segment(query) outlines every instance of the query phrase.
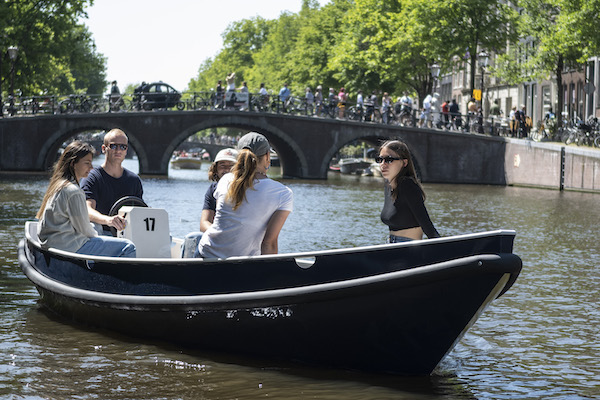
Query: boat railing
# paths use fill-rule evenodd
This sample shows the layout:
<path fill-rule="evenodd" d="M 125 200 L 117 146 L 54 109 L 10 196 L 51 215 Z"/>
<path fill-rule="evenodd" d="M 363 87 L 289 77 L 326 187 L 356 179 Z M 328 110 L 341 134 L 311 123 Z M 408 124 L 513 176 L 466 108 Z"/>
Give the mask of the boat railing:
<path fill-rule="evenodd" d="M 266 255 L 230 257 L 226 259 L 210 258 L 133 258 L 96 256 L 74 253 L 52 248 L 48 249 L 49 252 L 68 258 L 84 261 L 89 261 L 119 263 L 146 263 L 150 260 L 166 264 L 177 263 L 212 263 L 225 261 L 229 263 L 243 263 L 249 260 L 258 261 L 285 260 L 294 259 L 298 265 L 306 267 L 309 259 L 315 258 L 315 263 L 317 258 L 325 256 L 333 256 L 343 254 L 354 254 L 376 252 L 386 249 L 419 246 L 433 246 L 445 242 L 449 243 L 501 235 L 512 241 L 515 235 L 515 230 L 496 230 L 486 232 L 474 233 L 445 237 L 390 244 L 379 244 L 350 248 L 333 249 L 304 252 L 285 253 Z M 25 231 L 26 239 L 34 245 L 37 249 L 42 250 L 37 234 L 37 221 L 27 221 Z"/>

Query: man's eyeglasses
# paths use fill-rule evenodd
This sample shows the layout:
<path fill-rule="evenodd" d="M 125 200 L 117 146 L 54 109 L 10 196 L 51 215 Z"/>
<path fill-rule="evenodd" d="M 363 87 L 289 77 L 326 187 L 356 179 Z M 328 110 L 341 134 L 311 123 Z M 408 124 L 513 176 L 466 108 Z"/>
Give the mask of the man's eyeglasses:
<path fill-rule="evenodd" d="M 128 148 L 128 144 L 123 144 L 111 143 L 107 146 L 112 150 L 115 150 L 119 149 L 123 151 L 126 151 Z"/>
<path fill-rule="evenodd" d="M 376 163 L 380 164 L 384 162 L 387 164 L 391 164 L 392 162 L 397 160 L 401 160 L 401 158 L 394 157 L 388 156 L 384 157 L 378 156 L 374 158 Z"/>

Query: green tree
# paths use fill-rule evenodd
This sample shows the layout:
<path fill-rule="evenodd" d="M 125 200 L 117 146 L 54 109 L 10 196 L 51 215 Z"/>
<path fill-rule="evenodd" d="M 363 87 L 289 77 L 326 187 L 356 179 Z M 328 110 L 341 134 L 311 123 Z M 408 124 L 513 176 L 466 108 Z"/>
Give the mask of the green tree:
<path fill-rule="evenodd" d="M 510 21 L 515 15 L 511 8 L 494 0 L 355 0 L 354 5 L 347 14 L 344 34 L 335 50 L 334 69 L 354 86 L 378 87 L 383 91 L 393 92 L 411 88 L 421 99 L 432 90 L 433 79 L 430 72 L 430 64 L 434 61 L 440 62 L 443 72 L 451 71 L 469 51 L 468 60 L 474 67 L 478 48 L 499 51 L 512 36 Z M 474 88 L 474 75 L 472 73 L 470 87 Z"/>
<path fill-rule="evenodd" d="M 292 91 L 300 89 L 299 87 L 294 87 L 294 77 L 290 68 L 290 58 L 294 51 L 296 41 L 300 27 L 299 15 L 287 12 L 283 12 L 277 20 L 274 20 L 266 41 L 261 49 L 253 54 L 254 66 L 253 70 L 249 72 L 249 78 L 248 80 L 252 82 L 253 86 L 257 83 L 264 82 L 276 91 L 285 83 L 290 84 Z"/>
<path fill-rule="evenodd" d="M 302 93 L 304 88 L 309 85 L 314 92 L 315 86 L 322 85 L 324 88 L 346 86 L 349 82 L 341 81 L 334 76 L 336 71 L 332 69 L 330 61 L 332 57 L 334 48 L 343 30 L 343 16 L 350 6 L 349 2 L 345 0 L 337 0 L 325 5 L 321 10 L 316 3 L 305 1 L 299 15 L 299 28 L 293 51 L 288 57 L 288 66 L 290 70 L 293 87 Z"/>
<path fill-rule="evenodd" d="M 447 72 L 460 65 L 466 59 L 471 68 L 469 88 L 471 92 L 475 87 L 475 73 L 478 51 L 483 49 L 489 52 L 500 53 L 504 52 L 506 44 L 516 39 L 516 30 L 514 26 L 518 15 L 515 9 L 506 3 L 492 0 L 404 0 L 408 17 L 404 21 L 404 28 L 409 31 L 408 40 L 418 45 L 424 43 L 427 48 L 424 53 L 431 60 L 438 60 L 442 67 L 442 72 Z"/>
<path fill-rule="evenodd" d="M 192 79 L 188 85 L 190 90 L 197 91 L 206 91 L 214 87 L 219 79 L 224 81 L 225 77 L 232 72 L 236 72 L 236 85 L 240 85 L 242 81 L 248 81 L 248 85 L 251 89 L 257 85 L 257 80 L 252 81 L 251 71 L 255 68 L 254 55 L 261 50 L 266 42 L 273 23 L 261 17 L 255 17 L 231 23 L 222 35 L 224 43 L 223 48 L 215 57 L 204 60 L 199 69 L 197 77 Z"/>
<path fill-rule="evenodd" d="M 556 79 L 557 87 L 557 111 L 562 110 L 564 103 L 562 85 L 562 74 L 565 66 L 576 67 L 581 67 L 590 56 L 597 55 L 600 50 L 600 41 L 598 31 L 598 17 L 600 13 L 600 0 L 521 0 L 519 5 L 523 7 L 521 17 L 518 24 L 519 36 L 526 39 L 511 47 L 509 51 L 501 58 L 497 73 L 509 83 L 514 84 L 529 80 L 546 79 Z"/>
<path fill-rule="evenodd" d="M 4 56 L 1 61 L 2 88 L 5 92 L 8 87 L 10 63 L 5 54 L 7 46 L 16 45 L 19 49 L 18 57 L 15 63 L 15 89 L 21 90 L 24 95 L 40 94 L 41 92 L 58 93 L 70 93 L 76 91 L 102 91 L 105 84 L 105 58 L 97 52 L 92 38 L 86 27 L 78 23 L 79 19 L 86 16 L 85 9 L 92 0 L 39 0 L 34 2 L 25 0 L 0 1 L 0 48 Z"/>
<path fill-rule="evenodd" d="M 400 11 L 400 6 L 397 1 L 387 0 L 356 0 L 348 10 L 341 24 L 341 33 L 337 37 L 337 43 L 333 50 L 333 56 L 330 63 L 330 67 L 336 77 L 353 91 L 380 88 L 384 91 L 394 91 L 398 82 L 398 64 L 392 55 L 399 53 L 391 43 L 393 27 L 397 24 L 397 17 Z"/>

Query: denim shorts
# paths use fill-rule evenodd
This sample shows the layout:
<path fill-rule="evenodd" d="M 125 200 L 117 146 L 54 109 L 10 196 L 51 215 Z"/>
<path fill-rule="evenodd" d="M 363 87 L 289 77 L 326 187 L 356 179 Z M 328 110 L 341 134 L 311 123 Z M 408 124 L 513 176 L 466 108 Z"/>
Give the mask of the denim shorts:
<path fill-rule="evenodd" d="M 393 235 L 390 234 L 387 240 L 387 243 L 398 243 L 412 241 L 413 239 L 401 236 L 397 236 Z"/>

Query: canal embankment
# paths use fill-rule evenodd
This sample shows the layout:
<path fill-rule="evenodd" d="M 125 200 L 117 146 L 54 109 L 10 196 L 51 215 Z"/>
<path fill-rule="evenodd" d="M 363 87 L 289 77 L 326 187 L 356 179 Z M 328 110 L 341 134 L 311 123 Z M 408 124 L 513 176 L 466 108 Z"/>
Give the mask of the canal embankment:
<path fill-rule="evenodd" d="M 552 189 L 594 192 L 600 193 L 600 150 L 562 145 L 558 143 L 540 143 L 526 140 L 512 139 L 507 139 L 505 154 L 505 163 L 506 185 L 535 187 Z"/>

